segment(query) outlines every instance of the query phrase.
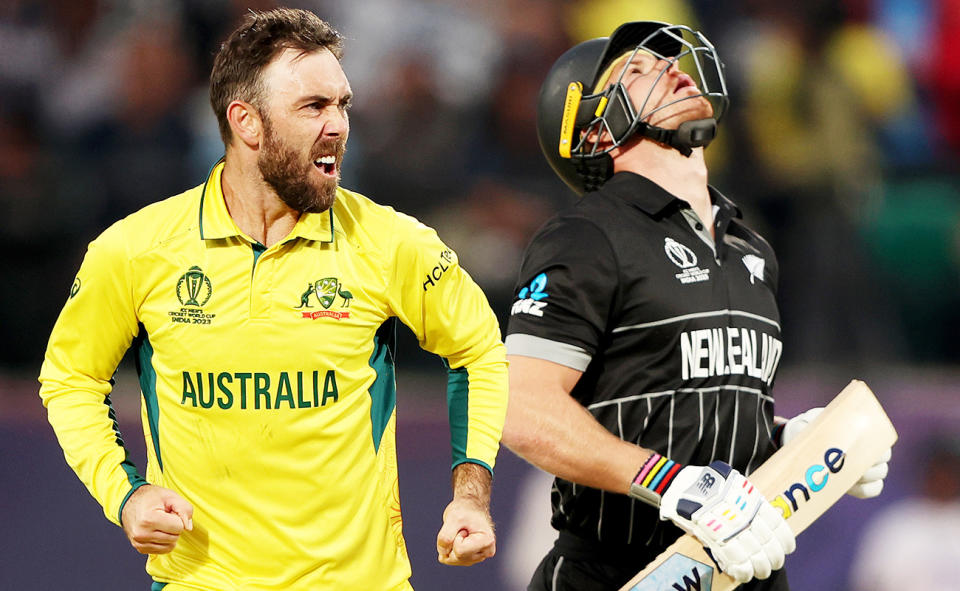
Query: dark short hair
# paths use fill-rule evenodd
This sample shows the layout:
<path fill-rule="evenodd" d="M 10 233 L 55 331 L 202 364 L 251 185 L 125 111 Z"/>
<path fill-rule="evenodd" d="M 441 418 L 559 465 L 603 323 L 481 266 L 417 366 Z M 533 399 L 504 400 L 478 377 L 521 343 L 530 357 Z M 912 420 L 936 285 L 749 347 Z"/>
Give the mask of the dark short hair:
<path fill-rule="evenodd" d="M 223 44 L 215 57 L 210 78 L 210 101 L 218 122 L 221 137 L 227 146 L 230 142 L 232 134 L 226 114 L 227 107 L 234 100 L 242 100 L 253 105 L 260 111 L 263 104 L 263 91 L 262 74 L 267 65 L 279 54 L 287 48 L 309 53 L 322 49 L 328 49 L 339 61 L 342 57 L 344 39 L 334 28 L 311 12 L 299 9 L 280 8 L 264 12 L 249 11 L 240 26 L 234 30 Z"/>

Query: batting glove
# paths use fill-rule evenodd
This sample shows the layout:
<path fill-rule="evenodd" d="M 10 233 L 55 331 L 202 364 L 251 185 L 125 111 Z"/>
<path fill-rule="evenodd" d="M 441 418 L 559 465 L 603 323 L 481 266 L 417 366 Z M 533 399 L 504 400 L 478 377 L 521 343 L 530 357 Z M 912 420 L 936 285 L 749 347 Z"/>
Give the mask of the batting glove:
<path fill-rule="evenodd" d="M 778 510 L 770 505 L 758 490 L 739 472 L 723 462 L 716 461 L 707 466 L 681 466 L 655 453 L 643 466 L 631 486 L 630 496 L 659 507 L 661 519 L 671 521 L 703 543 L 720 568 L 740 584 L 755 578 L 764 579 L 784 565 L 785 555 L 795 550 L 795 536 Z"/>
<path fill-rule="evenodd" d="M 889 470 L 889 462 L 892 456 L 892 448 L 888 448 L 877 462 L 867 470 L 861 478 L 846 493 L 861 499 L 877 497 L 883 488 L 885 478 Z M 782 428 L 774 432 L 775 442 L 781 446 L 785 445 L 794 438 L 808 426 L 824 409 L 818 406 L 790 419 L 782 424 Z"/>

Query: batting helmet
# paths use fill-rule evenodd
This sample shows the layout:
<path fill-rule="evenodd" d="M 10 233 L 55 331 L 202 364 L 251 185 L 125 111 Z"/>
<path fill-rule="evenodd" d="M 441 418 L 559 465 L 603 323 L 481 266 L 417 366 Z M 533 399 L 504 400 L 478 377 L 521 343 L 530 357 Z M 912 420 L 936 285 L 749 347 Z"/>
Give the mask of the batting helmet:
<path fill-rule="evenodd" d="M 636 133 L 672 147 L 689 157 L 693 147 L 706 146 L 715 136 L 717 123 L 727 106 L 728 98 L 722 65 L 714 47 L 702 34 L 684 26 L 651 21 L 623 23 L 609 38 L 597 38 L 580 43 L 566 52 L 555 62 L 541 88 L 538 100 L 537 129 L 541 149 L 554 171 L 578 194 L 597 189 L 612 173 L 612 161 L 608 152 L 626 141 Z M 624 55 L 634 56 L 640 50 L 671 63 L 679 62 L 682 70 L 694 79 L 701 94 L 683 97 L 655 108 L 647 108 L 653 87 L 641 105 L 635 105 L 622 83 L 623 73 L 614 81 L 605 80 L 610 64 Z M 713 107 L 712 117 L 684 122 L 675 129 L 665 129 L 648 124 L 649 117 L 656 111 L 681 101 L 705 97 Z M 613 143 L 602 149 L 586 138 L 594 133 L 606 132 Z"/>

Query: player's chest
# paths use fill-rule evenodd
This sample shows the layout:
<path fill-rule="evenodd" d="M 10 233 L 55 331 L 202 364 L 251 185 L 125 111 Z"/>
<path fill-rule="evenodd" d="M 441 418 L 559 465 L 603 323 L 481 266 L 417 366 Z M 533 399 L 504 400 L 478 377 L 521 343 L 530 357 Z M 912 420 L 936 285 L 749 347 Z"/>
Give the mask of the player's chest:
<path fill-rule="evenodd" d="M 154 346 L 185 346 L 197 352 L 240 347 L 281 347 L 293 356 L 298 349 L 348 350 L 372 341 L 374 333 L 388 316 L 384 284 L 376 264 L 331 247 L 269 249 L 259 253 L 245 245 L 232 245 L 221 248 L 205 248 L 186 253 L 160 253 L 139 265 L 138 315 Z"/>
<path fill-rule="evenodd" d="M 631 256 L 622 258 L 623 274 L 620 306 L 621 322 L 629 324 L 659 321 L 691 315 L 708 315 L 730 310 L 758 315 L 779 323 L 779 314 L 775 297 L 775 278 L 772 272 L 775 262 L 766 260 L 764 253 L 741 240 L 728 237 L 717 245 L 688 229 L 678 227 L 670 230 L 646 234 L 626 249 L 633 250 Z"/>

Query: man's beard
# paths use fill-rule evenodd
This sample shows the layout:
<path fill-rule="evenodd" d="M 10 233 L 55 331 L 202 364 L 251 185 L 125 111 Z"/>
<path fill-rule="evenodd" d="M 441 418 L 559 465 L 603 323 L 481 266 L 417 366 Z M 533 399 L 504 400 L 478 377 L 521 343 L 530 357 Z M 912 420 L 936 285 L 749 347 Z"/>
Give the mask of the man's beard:
<path fill-rule="evenodd" d="M 314 161 L 323 154 L 335 154 L 337 163 L 341 162 L 345 149 L 345 142 L 341 140 L 326 141 L 315 145 L 310 159 L 304 162 L 300 154 L 285 144 L 275 132 L 269 120 L 264 118 L 264 140 L 258 158 L 258 168 L 264 180 L 287 206 L 296 211 L 303 213 L 311 212 L 318 213 L 329 209 L 335 201 L 339 178 L 333 179 L 324 179 L 319 185 L 311 181 L 311 174 L 315 168 Z"/>

